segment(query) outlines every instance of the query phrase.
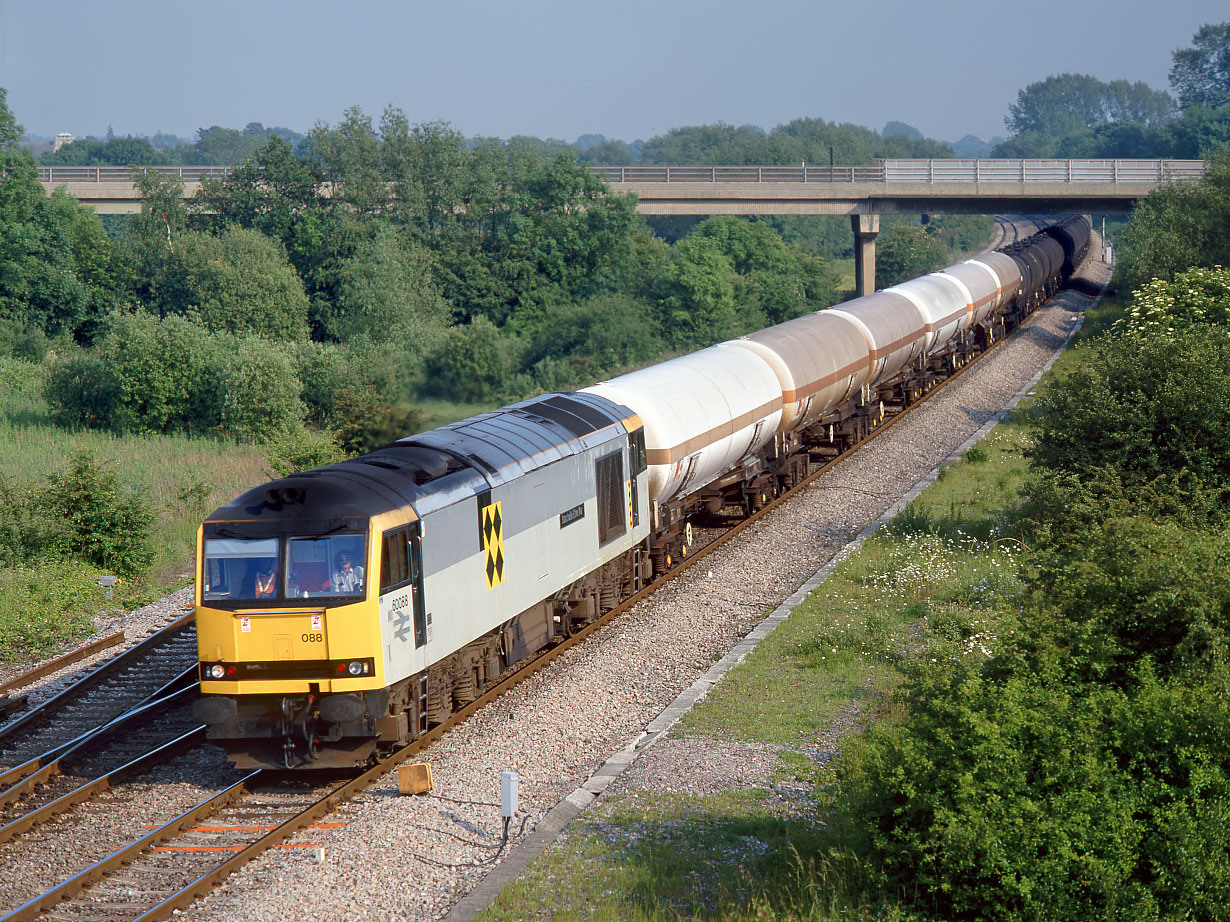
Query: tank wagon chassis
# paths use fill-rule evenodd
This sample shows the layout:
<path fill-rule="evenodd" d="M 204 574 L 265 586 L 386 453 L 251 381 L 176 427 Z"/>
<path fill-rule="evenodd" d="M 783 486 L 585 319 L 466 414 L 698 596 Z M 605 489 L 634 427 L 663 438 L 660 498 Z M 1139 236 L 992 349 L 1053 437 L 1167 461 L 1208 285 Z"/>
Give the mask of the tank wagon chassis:
<path fill-rule="evenodd" d="M 202 693 L 196 713 L 238 766 L 330 768 L 366 764 L 441 725 L 545 649 L 575 635 L 695 556 L 693 525 L 709 525 L 721 513 L 751 516 L 880 429 L 1003 338 L 1056 291 L 1088 251 L 1090 222 L 1075 218 L 985 257 L 577 392 L 550 394 L 394 443 L 365 456 L 256 487 L 216 513 L 202 526 L 198 564 L 198 631 Z"/>

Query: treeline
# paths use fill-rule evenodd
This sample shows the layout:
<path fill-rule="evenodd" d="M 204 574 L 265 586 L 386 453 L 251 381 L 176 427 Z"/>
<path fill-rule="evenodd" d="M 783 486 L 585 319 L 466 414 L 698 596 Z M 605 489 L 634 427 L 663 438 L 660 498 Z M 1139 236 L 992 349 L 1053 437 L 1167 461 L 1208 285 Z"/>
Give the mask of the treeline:
<path fill-rule="evenodd" d="M 424 400 L 485 406 L 548 389 L 579 386 L 610 374 L 828 306 L 841 298 L 840 279 L 826 258 L 784 240 L 765 223 L 729 218 L 706 220 L 673 246 L 652 235 L 628 196 L 618 195 L 572 160 L 493 141 L 474 146 L 442 123 L 411 126 L 400 111 L 389 108 L 378 122 L 354 108 L 334 127 L 319 125 L 307 136 L 304 156 L 276 134 L 227 177 L 208 182 L 193 202 L 185 204 L 179 180 L 153 171 L 135 171 L 143 209 L 109 238 L 96 217 L 61 194 L 45 196 L 32 159 L 14 148 L 21 131 L 3 106 L 6 135 L 0 142 L 5 176 L 0 211 L 0 317 L 9 351 L 32 359 L 53 358 L 46 397 L 61 423 L 143 432 L 185 431 L 250 439 L 279 439 L 289 430 L 320 427 L 352 451 L 420 428 Z"/>
<path fill-rule="evenodd" d="M 1013 136 L 996 147 L 992 156 L 1014 158 L 1201 158 L 1230 142 L 1230 22 L 1202 25 L 1189 47 L 1173 51 L 1170 83 L 1175 95 L 1123 80 L 1105 82 L 1088 75 L 1066 73 L 1052 76 L 1022 88 L 1005 121 Z"/>
<path fill-rule="evenodd" d="M 1133 234 L 1124 244 L 1137 276 L 1153 279 L 1133 295 L 1126 316 L 1086 348 L 1087 360 L 1045 388 L 1028 413 L 1033 437 L 1028 477 L 1019 502 L 1002 521 L 998 538 L 1024 550 L 1021 572 L 1004 575 L 1000 589 L 1020 580 L 987 656 L 971 655 L 968 631 L 945 648 L 939 623 L 899 700 L 901 719 L 876 730 L 851 753 L 839 799 L 845 839 L 874 889 L 912 918 L 1009 920 L 1224 919 L 1230 900 L 1230 847 L 1224 834 L 1230 791 L 1230 495 L 1230 326 L 1230 249 L 1222 229 L 1230 222 L 1230 155 L 1222 154 L 1189 199 L 1203 203 L 1199 225 L 1188 224 L 1189 198 L 1158 191 L 1133 219 Z M 1201 241 L 1188 266 L 1178 271 L 1166 245 L 1191 232 Z M 1165 242 L 1156 252 L 1141 247 L 1151 237 Z M 958 604 L 978 606 L 974 591 Z"/>
<path fill-rule="evenodd" d="M 61 166 L 228 166 L 241 163 L 251 157 L 273 137 L 279 137 L 293 146 L 301 145 L 305 135 L 290 129 L 278 127 L 268 128 L 254 121 L 241 130 L 217 126 L 199 129 L 195 141 L 186 141 L 175 136 L 158 133 L 151 137 L 115 136 L 109 131 L 106 138 L 83 138 L 41 155 L 39 161 L 42 165 Z"/>

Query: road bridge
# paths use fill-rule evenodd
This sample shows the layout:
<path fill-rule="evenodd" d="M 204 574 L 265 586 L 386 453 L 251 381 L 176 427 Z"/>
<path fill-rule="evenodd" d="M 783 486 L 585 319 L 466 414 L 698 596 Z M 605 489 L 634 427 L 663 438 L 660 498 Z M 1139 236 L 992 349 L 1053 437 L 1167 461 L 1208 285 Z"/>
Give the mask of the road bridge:
<path fill-rule="evenodd" d="M 660 166 L 590 167 L 616 191 L 636 194 L 640 214 L 651 215 L 849 215 L 858 243 L 855 257 L 860 294 L 874 287 L 874 242 L 880 214 L 1128 214 L 1136 200 L 1166 182 L 1199 179 L 1206 169 L 1203 160 L 1086 160 L 881 159 L 868 166 L 780 166 L 686 167 Z M 40 167 L 40 179 L 49 191 L 63 185 L 69 194 L 103 214 L 139 213 L 140 201 L 127 167 Z M 195 195 L 203 178 L 225 175 L 229 167 L 155 167 L 158 171 L 177 175 L 183 180 L 185 198 Z"/>

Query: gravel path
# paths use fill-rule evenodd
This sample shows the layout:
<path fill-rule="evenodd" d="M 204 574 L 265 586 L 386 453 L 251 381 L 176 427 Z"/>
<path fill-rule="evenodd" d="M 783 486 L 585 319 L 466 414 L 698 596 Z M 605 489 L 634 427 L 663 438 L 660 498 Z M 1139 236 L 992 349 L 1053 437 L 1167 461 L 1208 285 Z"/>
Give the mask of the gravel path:
<path fill-rule="evenodd" d="M 339 813 L 345 827 L 307 832 L 298 841 L 324 846 L 289 850 L 262 857 L 180 916 L 198 922 L 340 918 L 352 920 L 437 919 L 487 872 L 500 840 L 499 771 L 519 772 L 522 815 L 511 824 L 515 842 L 617 750 L 639 735 L 648 722 L 860 530 L 875 519 L 995 413 L 1039 370 L 1062 342 L 1090 299 L 1065 291 L 992 355 L 882 436 L 840 464 L 802 496 L 793 499 L 602 632 L 572 650 L 432 747 L 423 757 L 433 765 L 435 793 L 421 798 L 398 797 L 393 773 Z M 735 779 L 764 778 L 773 753 L 765 748 L 734 744 L 701 750 L 685 741 L 670 742 L 628 771 L 627 780 L 668 790 L 686 776 L 709 791 Z M 838 719 L 827 739 L 832 746 L 859 717 L 852 713 Z"/>

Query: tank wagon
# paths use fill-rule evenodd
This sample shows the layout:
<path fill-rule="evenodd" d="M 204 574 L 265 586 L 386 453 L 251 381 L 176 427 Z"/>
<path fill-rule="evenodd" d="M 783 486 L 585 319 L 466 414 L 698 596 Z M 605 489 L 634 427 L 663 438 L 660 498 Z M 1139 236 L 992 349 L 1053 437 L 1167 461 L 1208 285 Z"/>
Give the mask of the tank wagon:
<path fill-rule="evenodd" d="M 1071 218 L 1008 248 L 849 302 L 573 392 L 548 394 L 396 442 L 348 461 L 285 477 L 250 490 L 208 517 L 198 534 L 196 597 L 201 693 L 195 712 L 239 766 L 322 768 L 364 764 L 384 749 L 404 744 L 471 701 L 508 669 L 614 607 L 687 556 L 696 518 L 734 506 L 750 513 L 864 436 L 994 341 L 1053 293 L 1084 256 L 1092 233 L 1087 217 Z"/>

